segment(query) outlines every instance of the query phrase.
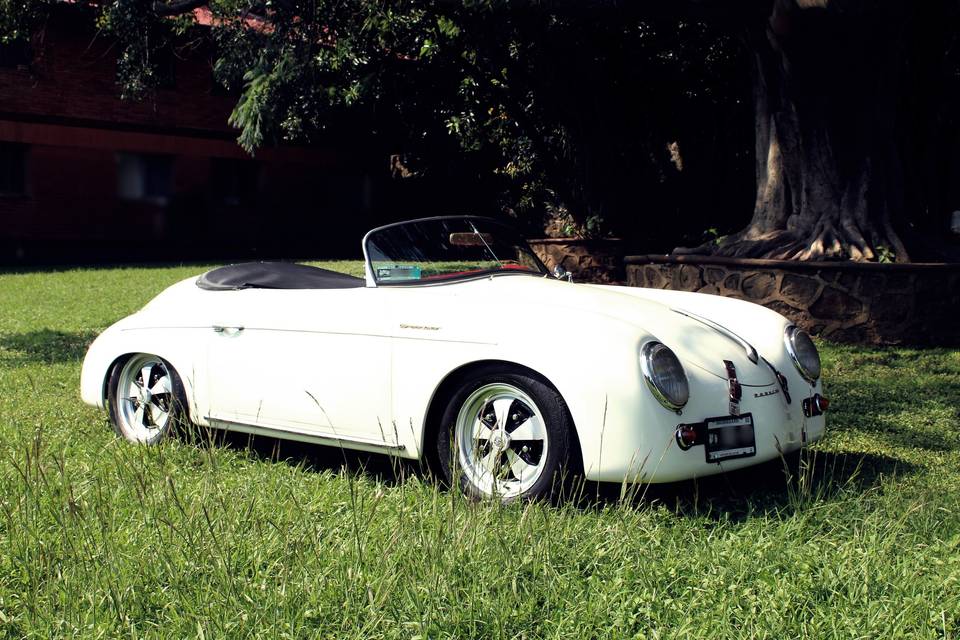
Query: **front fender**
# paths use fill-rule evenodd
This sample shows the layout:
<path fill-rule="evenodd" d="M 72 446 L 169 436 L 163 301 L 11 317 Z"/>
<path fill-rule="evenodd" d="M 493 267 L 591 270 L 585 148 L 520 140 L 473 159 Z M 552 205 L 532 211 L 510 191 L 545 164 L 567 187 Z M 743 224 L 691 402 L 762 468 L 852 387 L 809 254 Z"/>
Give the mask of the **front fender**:
<path fill-rule="evenodd" d="M 83 402 L 101 409 L 106 409 L 107 384 L 112 366 L 118 359 L 137 353 L 148 353 L 160 356 L 172 365 L 182 380 L 191 416 L 195 422 L 204 415 L 205 389 L 203 383 L 206 371 L 207 334 L 201 329 L 157 329 L 133 328 L 135 322 L 131 316 L 114 324 L 97 337 L 90 346 L 84 359 L 81 371 L 80 392 Z"/>
<path fill-rule="evenodd" d="M 492 361 L 518 365 L 534 371 L 546 378 L 559 392 L 569 409 L 581 447 L 583 468 L 591 478 L 614 457 L 608 452 L 627 446 L 622 434 L 630 438 L 630 446 L 634 446 L 641 422 L 673 416 L 653 399 L 642 380 L 637 357 L 639 346 L 651 336 L 632 324 L 608 318 L 598 322 L 596 315 L 583 312 L 581 319 L 592 327 L 589 340 L 571 339 L 568 327 L 574 325 L 579 313 L 570 311 L 563 324 L 490 328 L 488 335 L 501 335 L 499 340 L 472 343 L 425 339 L 395 341 L 393 362 L 393 405 L 400 439 L 417 456 L 424 450 L 428 417 L 435 402 L 443 402 L 435 394 L 454 373 L 475 364 Z"/>

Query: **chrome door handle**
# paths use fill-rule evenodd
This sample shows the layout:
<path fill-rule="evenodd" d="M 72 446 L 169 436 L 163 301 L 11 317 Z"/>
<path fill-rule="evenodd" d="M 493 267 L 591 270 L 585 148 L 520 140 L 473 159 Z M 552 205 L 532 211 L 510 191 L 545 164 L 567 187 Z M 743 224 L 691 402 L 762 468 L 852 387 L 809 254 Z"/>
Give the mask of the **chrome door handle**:
<path fill-rule="evenodd" d="M 217 325 L 213 325 L 212 328 L 214 332 L 221 334 L 225 334 L 234 335 L 243 331 L 245 327 L 239 326 L 233 326 L 233 327 Z"/>

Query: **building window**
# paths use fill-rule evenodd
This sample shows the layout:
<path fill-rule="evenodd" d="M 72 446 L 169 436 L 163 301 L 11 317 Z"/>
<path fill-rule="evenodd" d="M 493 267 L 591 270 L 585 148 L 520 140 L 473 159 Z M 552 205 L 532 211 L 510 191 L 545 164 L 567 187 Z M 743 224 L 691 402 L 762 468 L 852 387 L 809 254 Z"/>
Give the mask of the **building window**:
<path fill-rule="evenodd" d="M 254 201 L 258 190 L 259 166 L 256 162 L 247 160 L 220 158 L 212 158 L 211 163 L 211 184 L 212 194 L 219 203 L 231 206 L 238 206 L 250 204 Z"/>
<path fill-rule="evenodd" d="M 118 197 L 126 200 L 150 202 L 158 204 L 166 204 L 172 192 L 172 177 L 173 157 L 164 155 L 125 153 L 117 153 L 117 189 Z"/>
<path fill-rule="evenodd" d="M 29 66 L 32 60 L 32 51 L 29 43 L 22 41 L 13 41 L 6 43 L 0 43 L 0 68 L 16 68 Z"/>
<path fill-rule="evenodd" d="M 26 172 L 27 150 L 26 145 L 14 143 L 0 142 L 0 195 L 15 196 L 26 195 Z"/>

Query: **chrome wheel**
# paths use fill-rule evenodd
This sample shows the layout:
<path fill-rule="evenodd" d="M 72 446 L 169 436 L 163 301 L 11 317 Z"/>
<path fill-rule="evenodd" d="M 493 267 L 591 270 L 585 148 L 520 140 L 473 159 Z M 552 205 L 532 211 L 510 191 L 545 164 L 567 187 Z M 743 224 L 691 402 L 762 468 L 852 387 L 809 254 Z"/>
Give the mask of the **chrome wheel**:
<path fill-rule="evenodd" d="M 540 478 L 546 465 L 549 442 L 547 429 L 541 412 L 529 395 L 516 386 L 502 382 L 482 386 L 473 391 L 463 402 L 457 416 L 454 436 L 457 447 L 459 464 L 465 479 L 483 495 L 510 498 L 525 494 Z"/>
<path fill-rule="evenodd" d="M 116 389 L 116 414 L 117 426 L 124 437 L 135 442 L 152 443 L 160 439 L 166 432 L 175 410 L 175 397 L 171 373 L 164 361 L 157 356 L 141 354 L 129 359 L 123 366 L 119 373 Z"/>

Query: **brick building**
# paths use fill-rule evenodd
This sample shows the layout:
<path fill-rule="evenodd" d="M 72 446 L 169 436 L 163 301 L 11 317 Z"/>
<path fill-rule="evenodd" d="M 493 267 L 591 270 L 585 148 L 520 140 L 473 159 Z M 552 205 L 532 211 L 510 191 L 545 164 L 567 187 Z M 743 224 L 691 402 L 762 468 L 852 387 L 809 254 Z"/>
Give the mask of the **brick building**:
<path fill-rule="evenodd" d="M 122 101 L 116 79 L 116 50 L 69 6 L 61 7 L 29 46 L 0 46 L 0 263 L 256 257 L 356 256 L 360 232 L 381 218 L 375 209 L 376 176 L 389 181 L 386 154 L 354 150 L 343 140 L 319 147 L 286 147 L 265 149 L 252 158 L 235 144 L 236 131 L 226 123 L 237 96 L 225 95 L 213 80 L 210 56 L 201 51 L 177 52 L 164 61 L 161 86 L 142 102 Z"/>

